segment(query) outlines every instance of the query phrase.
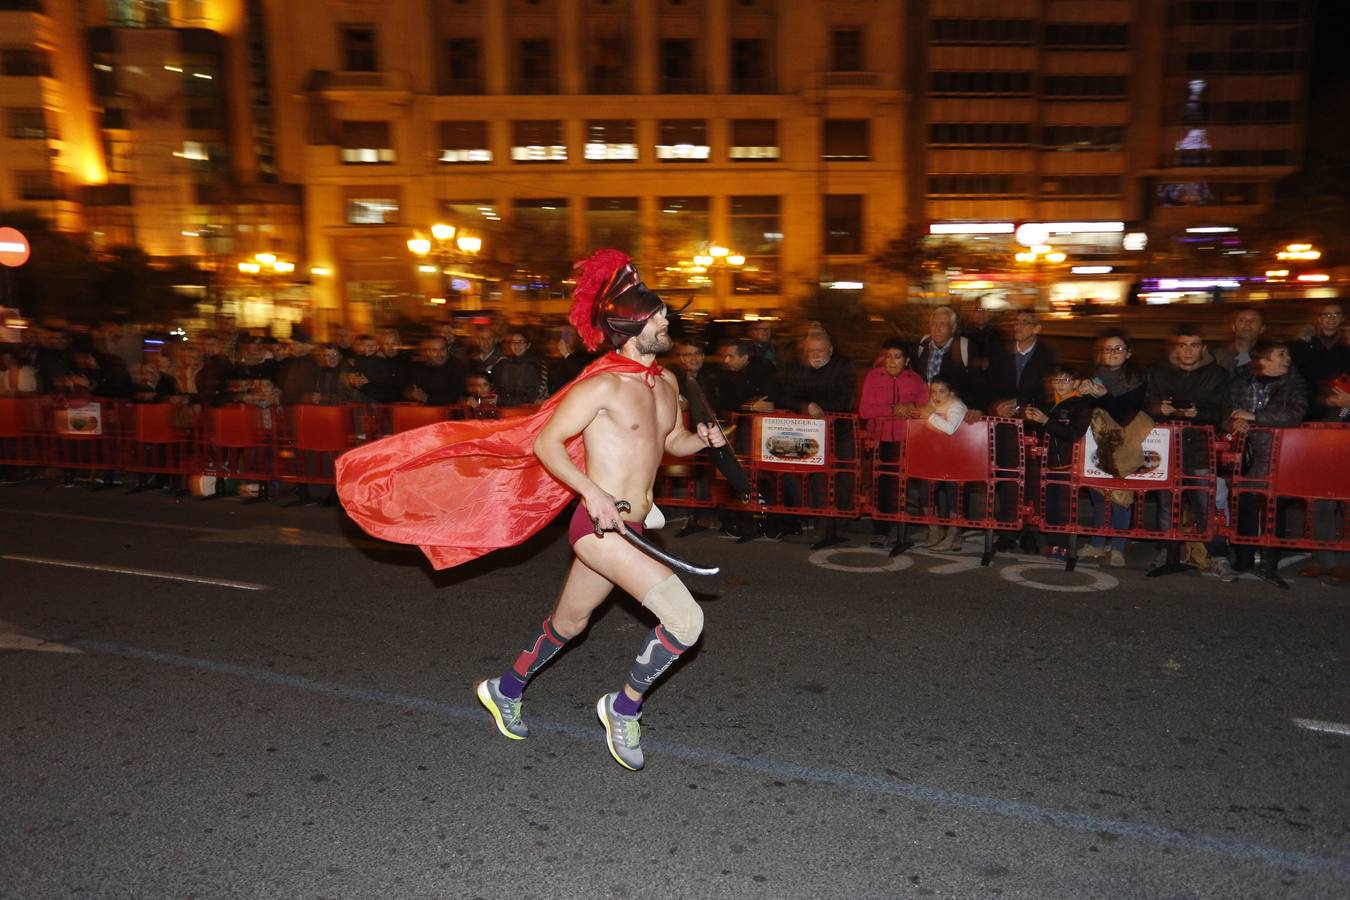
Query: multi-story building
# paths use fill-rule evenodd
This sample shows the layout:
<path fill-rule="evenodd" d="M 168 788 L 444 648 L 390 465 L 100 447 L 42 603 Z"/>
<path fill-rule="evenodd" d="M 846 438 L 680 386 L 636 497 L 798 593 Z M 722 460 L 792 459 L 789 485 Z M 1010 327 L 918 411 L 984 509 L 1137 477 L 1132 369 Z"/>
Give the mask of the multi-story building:
<path fill-rule="evenodd" d="M 655 288 L 696 293 L 712 313 L 779 307 L 817 290 L 863 291 L 882 302 L 904 296 L 903 278 L 871 263 L 877 252 L 908 233 L 929 231 L 1012 256 L 1018 226 L 1049 224 L 1045 242 L 1077 262 L 1116 266 L 1111 276 L 1056 277 L 1074 290 L 1116 300 L 1131 272 L 1125 234 L 1240 225 L 1269 200 L 1272 182 L 1298 165 L 1310 0 L 416 0 L 0 0 L 0 100 L 7 122 L 0 144 L 0 208 L 27 204 L 106 243 L 134 241 L 158 256 L 194 258 L 223 273 L 240 257 L 265 249 L 296 258 L 318 315 L 364 324 L 438 300 L 557 311 L 569 262 L 604 244 L 630 251 Z M 406 242 L 439 222 L 475 241 L 431 240 L 431 253 L 416 259 Z"/>
<path fill-rule="evenodd" d="M 654 288 L 698 290 L 713 311 L 774 307 L 825 284 L 861 285 L 871 254 L 903 223 L 904 69 L 897 3 L 834 3 L 815 0 L 464 0 L 457 2 L 333 3 L 303 0 L 273 22 L 275 77 L 279 121 L 302 127 L 279 128 L 278 165 L 304 180 L 311 259 L 338 274 L 334 292 L 357 321 L 372 318 L 384 298 L 407 292 L 413 266 L 404 241 L 440 221 L 482 238 L 477 259 L 446 259 L 455 283 L 474 295 L 473 273 L 556 289 L 524 292 L 546 310 L 564 307 L 556 288 L 572 262 L 594 246 L 613 245 L 634 254 Z M 422 295 L 442 291 L 438 263 L 413 290 Z M 716 245 L 730 251 L 705 268 L 693 261 Z"/>
<path fill-rule="evenodd" d="M 268 155 L 270 86 L 257 80 L 266 76 L 261 3 L 232 0 L 111 0 L 91 4 L 73 0 L 0 0 L 0 54 L 7 77 L 0 77 L 0 99 L 7 125 L 0 143 L 0 208 L 29 208 L 64 228 L 84 231 L 95 248 L 134 244 L 160 260 L 190 261 L 203 269 L 202 285 L 181 287 L 233 312 L 248 297 L 266 294 L 265 303 L 254 302 L 254 319 L 299 318 L 307 313 L 300 302 L 277 308 L 272 299 L 287 292 L 285 285 L 244 277 L 235 266 L 242 256 L 265 251 L 296 259 L 302 252 L 300 186 L 279 183 Z"/>
<path fill-rule="evenodd" d="M 1295 169 L 1300 154 L 1311 3 L 1291 0 L 936 0 L 910 6 L 916 68 L 913 130 L 925 139 L 908 174 L 911 219 L 970 247 L 976 240 L 1009 256 L 1024 249 L 1015 228 L 1038 222 L 1052 227 L 1025 231 L 1069 260 L 1052 268 L 1057 292 L 1065 299 L 1120 300 L 1141 272 L 1125 238 L 1133 232 L 1140 250 L 1146 237 L 1154 242 L 1240 240 L 1234 236 L 1271 198 L 1274 182 Z M 1025 270 L 1028 283 L 1044 277 L 1043 254 Z M 975 293 L 991 290 L 987 277 L 969 280 Z M 1074 263 L 1089 275 L 1070 276 Z"/>

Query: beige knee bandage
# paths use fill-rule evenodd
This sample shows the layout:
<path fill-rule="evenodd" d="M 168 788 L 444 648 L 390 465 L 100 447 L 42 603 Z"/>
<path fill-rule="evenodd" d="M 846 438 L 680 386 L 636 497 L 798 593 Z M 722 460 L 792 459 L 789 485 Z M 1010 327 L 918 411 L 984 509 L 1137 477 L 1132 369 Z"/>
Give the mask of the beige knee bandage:
<path fill-rule="evenodd" d="M 703 612 L 685 586 L 676 575 L 672 575 L 650 590 L 642 600 L 643 605 L 656 615 L 667 632 L 684 646 L 692 646 L 698 639 L 702 630 L 704 618 Z"/>

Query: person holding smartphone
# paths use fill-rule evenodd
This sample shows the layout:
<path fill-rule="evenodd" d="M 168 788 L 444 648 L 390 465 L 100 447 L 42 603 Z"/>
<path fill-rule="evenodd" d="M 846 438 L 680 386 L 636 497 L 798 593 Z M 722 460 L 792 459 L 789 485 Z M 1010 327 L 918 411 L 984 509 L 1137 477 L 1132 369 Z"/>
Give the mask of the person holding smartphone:
<path fill-rule="evenodd" d="M 1210 473 L 1210 448 L 1213 438 L 1212 429 L 1226 419 L 1229 408 L 1228 375 L 1222 368 L 1206 359 L 1204 339 L 1197 325 L 1183 322 L 1175 328 L 1169 346 L 1168 356 L 1149 370 L 1146 397 L 1149 412 L 1156 421 L 1195 426 L 1182 433 L 1182 470 L 1187 474 L 1206 475 Z M 1199 527 L 1203 527 L 1209 513 L 1209 498 L 1203 490 L 1190 490 L 1185 493 L 1186 502 L 1193 512 Z M 1162 531 L 1172 527 L 1170 504 L 1159 504 L 1158 524 Z M 1164 562 L 1166 546 L 1160 548 L 1158 564 Z"/>

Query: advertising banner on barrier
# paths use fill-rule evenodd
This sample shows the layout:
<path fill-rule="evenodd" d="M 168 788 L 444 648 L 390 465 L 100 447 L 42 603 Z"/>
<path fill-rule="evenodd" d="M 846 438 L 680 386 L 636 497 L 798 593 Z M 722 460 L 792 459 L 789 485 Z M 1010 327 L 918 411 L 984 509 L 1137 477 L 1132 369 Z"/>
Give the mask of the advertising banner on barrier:
<path fill-rule="evenodd" d="M 1166 482 L 1168 478 L 1170 459 L 1170 431 L 1166 428 L 1154 427 L 1143 441 L 1144 464 L 1134 474 L 1124 474 L 1124 480 L 1144 482 Z M 1114 476 L 1103 470 L 1097 465 L 1098 447 L 1093 431 L 1089 428 L 1083 439 L 1083 478 L 1114 479 Z"/>
<path fill-rule="evenodd" d="M 825 467 L 827 453 L 827 423 L 825 419 L 763 416 L 755 419 L 755 461 L 763 464 L 774 465 L 814 467 Z"/>
<path fill-rule="evenodd" d="M 100 403 L 91 403 L 79 406 L 72 406 L 54 411 L 55 431 L 65 434 L 84 436 L 95 436 L 102 435 L 102 408 Z"/>

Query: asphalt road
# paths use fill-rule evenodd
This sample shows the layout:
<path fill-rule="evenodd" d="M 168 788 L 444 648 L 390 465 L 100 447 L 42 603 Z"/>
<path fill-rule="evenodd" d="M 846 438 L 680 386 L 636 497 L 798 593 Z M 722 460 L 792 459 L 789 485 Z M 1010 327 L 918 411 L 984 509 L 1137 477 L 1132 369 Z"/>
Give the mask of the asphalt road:
<path fill-rule="evenodd" d="M 432 574 L 416 553 L 363 541 L 333 510 L 23 485 L 0 488 L 0 896 L 156 898 L 725 897 L 1344 898 L 1350 889 L 1350 591 L 1303 582 L 1282 593 L 1249 579 L 1229 586 L 1193 573 L 1146 580 L 1147 546 L 1133 550 L 1134 569 L 1057 571 L 1028 558 L 1004 557 L 981 569 L 974 554 L 887 556 L 856 547 L 815 557 L 802 542 L 736 544 L 710 533 L 665 542 L 689 558 L 724 566 L 724 575 L 692 583 L 708 614 L 704 640 L 651 696 L 643 718 L 647 770 L 629 774 L 610 760 L 593 709 L 597 696 L 618 686 L 650 622 L 631 600 L 617 597 L 529 689 L 525 711 L 533 733 L 523 743 L 501 739 L 471 694 L 475 680 L 500 672 L 548 610 L 569 559 L 560 530 L 450 573 Z"/>

